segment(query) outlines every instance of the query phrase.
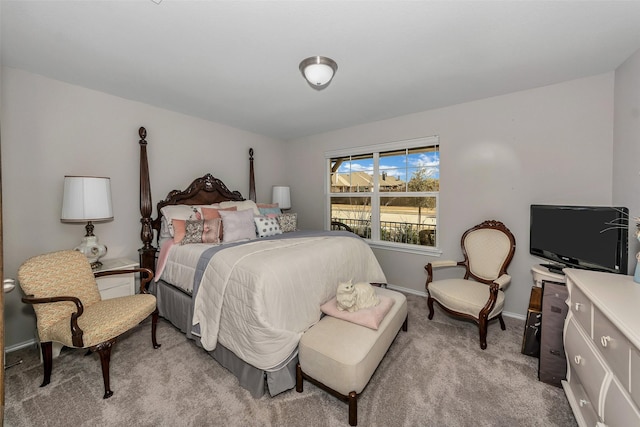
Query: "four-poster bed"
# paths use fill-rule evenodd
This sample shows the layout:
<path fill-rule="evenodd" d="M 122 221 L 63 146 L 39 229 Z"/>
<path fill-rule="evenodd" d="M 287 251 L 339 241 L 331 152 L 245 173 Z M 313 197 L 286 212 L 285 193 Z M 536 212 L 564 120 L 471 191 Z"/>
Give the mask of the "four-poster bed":
<path fill-rule="evenodd" d="M 196 179 L 184 190 L 173 190 L 157 205 L 156 218 L 152 218 L 151 188 L 147 152 L 146 129 L 140 128 L 140 183 L 141 239 L 144 245 L 139 249 L 141 266 L 153 270 L 157 276 L 150 289 L 156 296 L 160 314 L 183 332 L 238 378 L 240 384 L 256 398 L 268 391 L 272 396 L 294 387 L 298 342 L 303 333 L 321 318 L 320 306 L 334 296 L 338 282 L 346 280 L 374 282 L 385 282 L 384 274 L 370 248 L 360 237 L 345 231 L 312 231 L 288 230 L 281 221 L 282 231 L 265 235 L 253 224 L 271 218 L 258 208 L 255 189 L 253 149 L 249 149 L 250 173 L 249 200 L 244 199 L 240 192 L 229 190 L 222 181 L 209 174 Z M 176 243 L 180 221 L 190 224 L 198 222 L 221 224 L 219 244 L 192 244 Z M 232 240 L 237 231 L 233 221 L 241 217 L 250 221 L 253 236 Z M 220 220 L 206 218 L 215 209 Z M 182 210 L 183 217 L 171 216 L 178 210 Z M 278 220 L 291 214 L 274 214 Z M 152 246 L 155 234 L 158 248 Z M 173 240 L 168 234 L 168 230 L 174 232 Z"/>

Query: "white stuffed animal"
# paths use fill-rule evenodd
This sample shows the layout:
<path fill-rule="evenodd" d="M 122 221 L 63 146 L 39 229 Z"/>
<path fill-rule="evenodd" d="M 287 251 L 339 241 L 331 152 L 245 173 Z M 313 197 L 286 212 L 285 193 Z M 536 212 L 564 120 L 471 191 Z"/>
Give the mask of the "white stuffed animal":
<path fill-rule="evenodd" d="M 377 306 L 379 303 L 379 298 L 371 284 L 364 282 L 353 284 L 351 280 L 347 282 L 340 282 L 338 285 L 336 298 L 337 300 L 337 308 L 342 311 L 354 312 L 360 309 Z"/>

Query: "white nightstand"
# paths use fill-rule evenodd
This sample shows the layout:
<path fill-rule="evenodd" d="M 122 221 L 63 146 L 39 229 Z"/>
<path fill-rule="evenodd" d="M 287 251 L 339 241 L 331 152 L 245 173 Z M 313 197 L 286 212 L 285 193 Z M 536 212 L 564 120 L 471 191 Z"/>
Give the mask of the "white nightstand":
<path fill-rule="evenodd" d="M 135 295 L 135 290 L 136 276 L 133 272 L 129 274 L 122 274 L 98 278 L 96 279 L 102 299 L 109 299 L 124 296 Z M 139 262 L 124 258 L 117 258 L 115 259 L 108 259 L 102 260 L 103 266 L 93 271 L 100 272 L 138 268 Z"/>

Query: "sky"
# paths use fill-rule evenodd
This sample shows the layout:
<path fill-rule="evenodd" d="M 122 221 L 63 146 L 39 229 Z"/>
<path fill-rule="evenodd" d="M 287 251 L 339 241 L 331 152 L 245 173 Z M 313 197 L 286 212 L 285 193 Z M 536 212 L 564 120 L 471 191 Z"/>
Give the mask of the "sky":
<path fill-rule="evenodd" d="M 380 161 L 380 172 L 385 172 L 405 182 L 409 180 L 415 171 L 424 167 L 427 171 L 428 177 L 439 179 L 439 151 L 428 151 L 430 152 L 415 153 L 387 156 L 381 156 Z M 339 168 L 338 173 L 345 173 L 363 171 L 367 172 L 371 174 L 373 170 L 373 158 L 345 161 Z"/>

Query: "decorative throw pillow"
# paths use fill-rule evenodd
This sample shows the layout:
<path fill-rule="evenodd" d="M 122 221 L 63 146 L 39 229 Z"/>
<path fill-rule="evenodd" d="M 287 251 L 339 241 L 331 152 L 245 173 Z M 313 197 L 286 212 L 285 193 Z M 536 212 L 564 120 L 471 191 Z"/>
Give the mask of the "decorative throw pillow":
<path fill-rule="evenodd" d="M 260 214 L 263 216 L 266 216 L 271 214 L 275 214 L 276 216 L 282 213 L 279 207 L 259 207 Z"/>
<path fill-rule="evenodd" d="M 255 239 L 256 235 L 253 210 L 249 209 L 250 210 L 230 211 L 219 211 L 222 220 L 223 234 L 223 243 L 227 243 L 242 240 L 251 239 Z"/>
<path fill-rule="evenodd" d="M 197 243 L 202 243 L 202 237 L 203 233 L 204 221 L 202 220 L 185 220 L 185 236 L 180 242 L 181 245 Z"/>
<path fill-rule="evenodd" d="M 225 208 L 216 207 L 218 208 L 206 207 L 201 207 L 203 219 L 207 220 L 212 219 L 221 218 L 219 211 L 223 210 L 230 211 L 236 211 L 237 207 L 234 206 Z M 224 231 L 222 225 L 220 225 L 219 230 L 219 241 L 223 241 L 223 235 Z"/>
<path fill-rule="evenodd" d="M 282 231 L 279 226 L 278 221 L 274 218 L 268 218 L 264 216 L 254 217 L 254 220 L 258 237 L 266 237 L 275 235 L 282 234 Z"/>
<path fill-rule="evenodd" d="M 207 220 L 208 219 L 221 218 L 219 211 L 223 210 L 228 211 L 236 211 L 237 207 L 233 206 L 232 207 L 222 208 L 217 208 L 203 207 L 201 208 L 202 212 L 202 215 L 203 219 Z"/>
<path fill-rule="evenodd" d="M 203 219 L 199 207 L 187 205 L 169 205 L 164 207 L 160 210 L 163 216 L 166 220 L 166 225 L 170 236 L 175 237 L 175 231 L 174 220 L 198 220 Z M 161 230 L 161 234 L 166 234 L 166 230 Z M 178 227 L 180 227 L 184 224 L 179 222 Z M 180 234 L 184 229 L 180 228 L 179 230 Z M 177 242 L 182 241 L 181 237 Z"/>
<path fill-rule="evenodd" d="M 184 237 L 180 242 L 181 245 L 197 243 L 203 243 L 218 244 L 220 243 L 219 234 L 221 223 L 221 219 L 216 217 L 215 219 L 205 220 L 185 220 L 185 233 Z"/>
<path fill-rule="evenodd" d="M 277 216 L 277 220 L 281 229 L 283 233 L 289 232 L 296 231 L 297 227 L 297 213 L 284 213 L 286 214 L 281 214 Z"/>
<path fill-rule="evenodd" d="M 254 215 L 260 215 L 260 212 L 255 202 L 251 200 L 246 200 L 242 201 L 226 201 L 220 202 L 220 207 L 223 208 L 232 207 L 236 207 L 238 211 L 245 210 L 249 209 L 253 211 Z"/>
<path fill-rule="evenodd" d="M 206 219 L 202 222 L 204 222 L 203 227 L 202 242 L 205 243 L 215 244 L 219 244 L 221 241 L 220 235 L 222 230 L 222 218 L 215 218 L 213 219 Z"/>

